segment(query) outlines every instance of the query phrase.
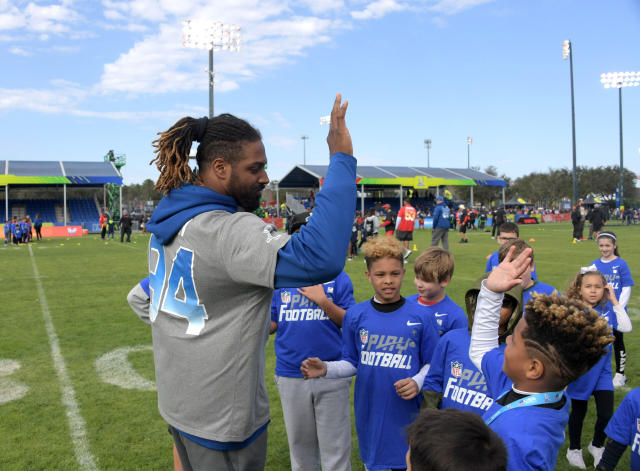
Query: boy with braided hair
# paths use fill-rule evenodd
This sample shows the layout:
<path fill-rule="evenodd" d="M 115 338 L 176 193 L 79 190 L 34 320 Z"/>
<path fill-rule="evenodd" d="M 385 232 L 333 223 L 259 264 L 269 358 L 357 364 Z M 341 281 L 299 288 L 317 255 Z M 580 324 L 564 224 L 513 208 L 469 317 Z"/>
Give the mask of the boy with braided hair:
<path fill-rule="evenodd" d="M 613 342 L 612 332 L 607 323 L 594 309 L 587 309 L 582 302 L 554 294 L 549 295 L 535 294 L 525 307 L 525 316 L 519 321 L 513 334 L 507 338 L 507 344 L 501 364 L 486 354 L 498 346 L 498 327 L 504 292 L 523 282 L 522 274 L 529 270 L 531 249 L 526 249 L 514 259 L 515 247 L 511 247 L 505 258 L 483 283 L 478 298 L 469 353 L 471 359 L 487 379 L 506 374 L 513 382 L 513 387 L 500 396 L 484 416 L 486 422 L 504 441 L 509 454 L 508 470 L 554 469 L 558 451 L 564 441 L 564 429 L 569 419 L 569 403 L 564 394 L 564 388 L 586 372 L 606 354 L 608 345 Z"/>

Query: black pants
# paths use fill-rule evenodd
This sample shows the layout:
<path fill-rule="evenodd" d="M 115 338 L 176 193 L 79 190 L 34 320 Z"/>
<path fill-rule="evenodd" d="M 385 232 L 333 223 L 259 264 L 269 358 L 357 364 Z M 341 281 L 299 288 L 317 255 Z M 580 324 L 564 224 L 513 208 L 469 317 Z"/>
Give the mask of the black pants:
<path fill-rule="evenodd" d="M 124 236 L 126 233 L 127 237 L 127 242 L 130 242 L 131 233 L 131 229 L 127 230 L 123 228 L 121 230 L 121 242 L 125 241 L 124 240 Z"/>
<path fill-rule="evenodd" d="M 42 239 L 41 230 L 41 226 L 34 226 L 36 232 L 37 240 L 41 240 Z"/>
<path fill-rule="evenodd" d="M 104 239 L 105 239 L 106 231 L 107 233 L 107 228 L 106 226 L 102 226 L 101 233 L 101 238 Z"/>
<path fill-rule="evenodd" d="M 603 447 L 606 436 L 604 430 L 613 414 L 614 398 L 614 391 L 604 390 L 594 391 L 593 394 L 595 400 L 597 417 L 594 428 L 594 433 L 592 442 L 595 447 Z M 571 410 L 568 424 L 569 432 L 569 449 L 581 449 L 581 436 L 584 419 L 587 411 L 588 401 L 571 399 Z"/>
<path fill-rule="evenodd" d="M 626 360 L 626 351 L 623 338 L 623 333 L 616 330 L 613 331 L 615 339 L 614 344 L 614 351 L 616 367 L 616 373 L 624 374 L 625 370 Z"/>

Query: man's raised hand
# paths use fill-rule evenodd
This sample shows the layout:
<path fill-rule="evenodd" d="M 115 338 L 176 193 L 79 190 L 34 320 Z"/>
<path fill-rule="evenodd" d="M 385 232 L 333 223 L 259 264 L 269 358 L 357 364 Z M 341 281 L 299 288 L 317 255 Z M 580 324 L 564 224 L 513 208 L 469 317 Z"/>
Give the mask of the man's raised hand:
<path fill-rule="evenodd" d="M 348 105 L 348 100 L 341 104 L 341 95 L 337 94 L 332 108 L 330 119 L 330 128 L 327 138 L 327 142 L 329 147 L 330 155 L 340 152 L 350 155 L 353 155 L 353 148 L 350 134 L 345 121 L 346 112 Z"/>
<path fill-rule="evenodd" d="M 517 285 L 523 282 L 521 276 L 531 264 L 531 256 L 532 249 L 527 248 L 514 259 L 512 259 L 515 247 L 511 247 L 507 255 L 501 263 L 495 267 L 487 279 L 485 284 L 486 288 L 493 292 L 498 293 L 505 292 Z"/>

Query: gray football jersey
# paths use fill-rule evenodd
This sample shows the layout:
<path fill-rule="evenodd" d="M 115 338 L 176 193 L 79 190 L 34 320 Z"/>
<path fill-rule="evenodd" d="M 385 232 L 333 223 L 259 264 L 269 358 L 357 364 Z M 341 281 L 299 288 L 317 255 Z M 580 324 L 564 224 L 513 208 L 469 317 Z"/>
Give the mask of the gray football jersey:
<path fill-rule="evenodd" d="M 289 240 L 289 236 L 278 232 L 253 214 L 213 211 L 200 214 L 186 223 L 168 245 L 161 246 L 153 236 L 150 241 L 149 254 L 151 304 L 150 308 L 159 410 L 168 423 L 185 432 L 203 438 L 224 442 L 244 441 L 269 420 L 269 406 L 265 380 L 265 346 L 267 341 L 277 253 Z"/>

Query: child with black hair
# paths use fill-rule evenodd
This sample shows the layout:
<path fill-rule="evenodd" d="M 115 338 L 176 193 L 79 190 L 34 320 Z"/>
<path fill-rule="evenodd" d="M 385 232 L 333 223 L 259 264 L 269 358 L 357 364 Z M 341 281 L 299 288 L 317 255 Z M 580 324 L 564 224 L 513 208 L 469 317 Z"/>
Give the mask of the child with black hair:
<path fill-rule="evenodd" d="M 356 376 L 354 399 L 355 419 L 361 458 L 369 471 L 405 468 L 405 457 L 408 447 L 405 438 L 405 429 L 418 415 L 421 399 L 418 394 L 422 386 L 438 336 L 432 324 L 424 319 L 415 310 L 415 305 L 409 303 L 399 294 L 405 271 L 403 262 L 404 248 L 397 239 L 389 237 L 371 239 L 363 247 L 367 267 L 366 276 L 374 288 L 375 296 L 348 309 L 343 319 L 342 326 L 343 351 L 341 360 L 325 362 L 316 357 L 302 361 L 301 370 L 305 378 L 327 377 L 334 378 Z"/>
<path fill-rule="evenodd" d="M 608 231 L 603 231 L 595 237 L 598 244 L 598 248 L 602 256 L 592 262 L 604 276 L 608 284 L 612 286 L 614 290 L 616 298 L 621 306 L 626 310 L 631 294 L 632 287 L 634 284 L 628 264 L 620 257 L 618 243 L 615 233 Z M 626 384 L 625 368 L 627 356 L 623 337 L 623 333 L 614 328 L 615 343 L 614 341 L 614 351 L 616 367 L 616 372 L 613 378 L 613 382 L 614 388 L 620 388 Z"/>
<path fill-rule="evenodd" d="M 407 440 L 410 446 L 406 456 L 407 471 L 444 471 L 457 470 L 492 471 L 505 471 L 507 467 L 507 451 L 504 444 L 498 435 L 491 430 L 477 415 L 453 409 L 442 410 L 424 409 L 414 423 L 407 428 Z"/>
<path fill-rule="evenodd" d="M 508 470 L 554 470 L 558 451 L 564 441 L 564 428 L 568 422 L 569 403 L 564 394 L 564 388 L 583 374 L 600 360 L 613 340 L 607 321 L 594 309 L 586 309 L 582 302 L 555 294 L 550 295 L 534 294 L 525 307 L 525 314 L 518 323 L 513 334 L 508 337 L 502 363 L 487 354 L 498 347 L 498 329 L 504 292 L 524 282 L 522 276 L 531 266 L 531 248 L 524 249 L 514 260 L 515 247 L 511 247 L 501 263 L 482 284 L 477 303 L 469 353 L 471 359 L 487 378 L 507 375 L 513 382 L 513 386 L 502 394 L 484 416 L 486 422 L 504 441 L 509 454 Z"/>
<path fill-rule="evenodd" d="M 583 422 L 586 414 L 589 398 L 593 395 L 595 400 L 597 415 L 593 438 L 588 447 L 589 452 L 593 456 L 595 465 L 599 462 L 604 451 L 605 427 L 613 413 L 614 399 L 611 366 L 611 349 L 609 347 L 606 353 L 590 370 L 575 381 L 568 385 L 567 393 L 571 399 L 571 412 L 569 420 L 569 447 L 567 451 L 567 459 L 572 466 L 582 469 L 586 468 L 584 461 L 580 442 Z M 625 310 L 617 301 L 614 290 L 601 272 L 594 265 L 580 269 L 567 291 L 567 297 L 583 302 L 589 309 L 598 313 L 602 319 L 606 320 L 611 327 L 622 332 L 630 332 L 632 328 L 631 322 Z"/>

